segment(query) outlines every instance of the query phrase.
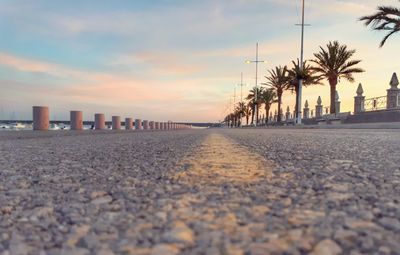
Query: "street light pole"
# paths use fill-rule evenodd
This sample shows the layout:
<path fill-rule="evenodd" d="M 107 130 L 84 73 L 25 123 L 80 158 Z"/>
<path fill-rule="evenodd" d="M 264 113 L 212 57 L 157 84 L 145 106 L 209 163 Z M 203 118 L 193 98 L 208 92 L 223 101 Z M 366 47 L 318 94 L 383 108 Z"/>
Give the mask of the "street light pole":
<path fill-rule="evenodd" d="M 232 103 L 232 100 L 233 96 L 230 96 L 230 114 L 229 114 L 231 122 L 232 122 L 232 125 L 231 125 L 233 128 L 233 119 L 232 119 L 234 111 L 234 107 Z"/>
<path fill-rule="evenodd" d="M 301 33 L 301 39 L 300 66 L 300 70 L 303 70 L 304 66 L 303 64 L 304 54 L 304 29 L 305 23 L 304 25 L 305 0 L 302 0 L 302 14 Z M 297 119 L 296 123 L 299 124 L 301 124 L 302 120 L 302 110 L 301 112 L 302 104 L 302 91 L 303 81 L 301 78 L 299 81 L 298 97 L 297 111 Z"/>
<path fill-rule="evenodd" d="M 234 99 L 234 107 L 235 109 L 236 101 L 236 87 L 234 87 L 234 97 L 233 95 Z"/>
<path fill-rule="evenodd" d="M 234 99 L 233 109 L 234 121 L 235 119 L 234 123 L 236 127 L 236 117 L 235 113 L 236 107 L 235 109 L 236 105 L 236 85 L 234 88 L 234 95 L 233 97 Z"/>
<path fill-rule="evenodd" d="M 266 61 L 260 61 L 258 58 L 258 41 L 256 44 L 256 59 L 254 60 L 247 60 L 246 63 L 255 63 L 256 65 L 256 69 L 255 86 L 255 106 L 255 112 L 256 118 L 255 122 L 253 119 L 253 122 L 254 126 L 257 126 L 258 112 L 258 103 L 257 105 L 258 97 L 258 89 L 257 91 L 258 85 L 258 63 L 266 63 Z"/>
<path fill-rule="evenodd" d="M 243 89 L 242 91 L 244 85 L 245 87 L 245 84 L 243 84 L 243 72 L 241 72 L 241 83 L 237 85 L 241 87 L 241 102 L 243 102 Z"/>
<path fill-rule="evenodd" d="M 241 72 L 241 83 L 237 85 L 241 87 L 241 94 L 240 99 L 241 97 L 240 102 L 242 106 L 243 104 L 243 86 L 247 85 L 245 84 L 243 84 L 243 72 Z M 242 122 L 242 114 L 240 110 L 239 116 L 240 120 L 240 126 L 243 124 L 241 124 Z M 241 110 L 243 109 L 239 109 Z"/>

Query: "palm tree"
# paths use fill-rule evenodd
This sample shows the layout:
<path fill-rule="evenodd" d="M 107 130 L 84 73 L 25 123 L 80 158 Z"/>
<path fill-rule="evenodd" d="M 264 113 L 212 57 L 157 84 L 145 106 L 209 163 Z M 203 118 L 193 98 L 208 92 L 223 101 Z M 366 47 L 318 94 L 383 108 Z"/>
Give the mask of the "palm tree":
<path fill-rule="evenodd" d="M 394 34 L 400 31 L 400 9 L 398 8 L 387 6 L 380 6 L 376 9 L 379 11 L 372 15 L 361 17 L 359 21 L 364 21 L 365 26 L 371 25 L 373 30 L 382 31 L 388 31 L 388 34 L 384 37 L 380 43 L 380 47 L 383 47 L 388 38 Z"/>
<path fill-rule="evenodd" d="M 235 116 L 234 113 L 230 113 L 229 117 L 230 115 L 229 120 L 230 118 L 230 127 L 232 127 L 233 128 L 235 120 Z"/>
<path fill-rule="evenodd" d="M 303 68 L 301 68 L 299 59 L 297 59 L 297 62 L 293 61 L 292 60 L 293 67 L 292 65 L 292 69 L 288 70 L 288 74 L 290 81 L 290 89 L 295 92 L 296 97 L 295 108 L 295 112 L 297 112 L 298 106 L 299 81 L 302 80 L 302 83 L 304 87 L 306 87 L 310 85 L 315 85 L 319 84 L 321 85 L 322 76 L 316 74 L 316 72 L 305 60 L 303 63 Z"/>
<path fill-rule="evenodd" d="M 353 73 L 360 73 L 364 72 L 364 70 L 355 66 L 361 62 L 361 60 L 351 60 L 352 56 L 355 54 L 356 50 L 348 50 L 346 45 L 340 45 L 338 41 L 337 41 L 327 43 L 327 49 L 325 49 L 320 46 L 320 52 L 314 54 L 316 59 L 311 61 L 317 65 L 313 70 L 320 74 L 322 77 L 327 79 L 330 85 L 330 114 L 336 114 L 335 106 L 335 102 L 336 86 L 342 77 L 350 82 L 354 82 Z"/>
<path fill-rule="evenodd" d="M 270 109 L 272 104 L 278 102 L 277 100 L 277 96 L 274 90 L 270 89 L 265 89 L 262 94 L 261 97 L 262 101 L 265 105 L 265 109 L 266 115 L 267 116 L 265 120 L 265 124 L 269 123 L 268 122 L 268 118 Z"/>
<path fill-rule="evenodd" d="M 246 123 L 247 127 L 249 123 L 249 118 L 252 114 L 253 111 L 251 110 L 254 109 L 253 104 L 250 100 L 246 106 L 245 110 L 244 115 L 246 118 Z"/>
<path fill-rule="evenodd" d="M 241 121 L 243 116 L 245 115 L 246 109 L 246 104 L 243 102 L 239 102 L 238 107 L 237 105 L 236 109 L 238 116 L 238 121 L 239 119 L 238 126 L 242 125 L 241 124 Z"/>
<path fill-rule="evenodd" d="M 259 107 L 262 101 L 260 98 L 261 98 L 261 96 L 263 89 L 262 87 L 254 87 L 248 92 L 250 92 L 246 99 L 251 101 L 253 102 L 252 109 L 252 124 L 254 120 L 254 113 L 256 116 L 256 123 L 258 123 L 259 115 Z M 257 105 L 257 111 L 255 114 L 255 105 Z M 255 101 L 256 97 L 257 94 L 257 101 Z"/>
<path fill-rule="evenodd" d="M 275 92 L 278 98 L 278 122 L 282 121 L 281 120 L 281 112 L 282 96 L 283 92 L 289 88 L 290 82 L 288 75 L 288 73 L 287 66 L 281 67 L 283 66 L 279 66 L 269 71 L 269 76 L 266 76 L 268 82 L 264 84 L 266 85 Z"/>
<path fill-rule="evenodd" d="M 228 114 L 226 117 L 225 115 L 224 121 L 227 125 L 229 128 L 230 117 Z"/>

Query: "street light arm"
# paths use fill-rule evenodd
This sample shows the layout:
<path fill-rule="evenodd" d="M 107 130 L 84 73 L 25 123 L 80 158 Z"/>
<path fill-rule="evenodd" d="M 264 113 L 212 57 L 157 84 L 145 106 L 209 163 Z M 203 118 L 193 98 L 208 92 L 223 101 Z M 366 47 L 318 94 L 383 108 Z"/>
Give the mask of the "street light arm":
<path fill-rule="evenodd" d="M 264 60 L 246 60 L 245 62 L 246 64 L 255 63 L 268 63 L 268 61 Z"/>

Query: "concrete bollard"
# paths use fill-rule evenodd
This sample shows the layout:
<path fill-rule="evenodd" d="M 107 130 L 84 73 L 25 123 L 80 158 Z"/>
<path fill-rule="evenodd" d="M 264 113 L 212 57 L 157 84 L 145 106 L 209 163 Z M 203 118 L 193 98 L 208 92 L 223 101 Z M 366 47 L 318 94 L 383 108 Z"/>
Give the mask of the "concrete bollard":
<path fill-rule="evenodd" d="M 112 129 L 115 130 L 120 130 L 121 128 L 121 121 L 120 116 L 112 116 Z"/>
<path fill-rule="evenodd" d="M 41 131 L 50 129 L 49 128 L 49 108 L 46 106 L 33 106 L 33 130 L 41 130 Z"/>
<path fill-rule="evenodd" d="M 103 114 L 98 114 L 100 113 L 96 114 L 95 115 L 95 130 L 104 130 L 105 128 L 105 115 Z"/>
<path fill-rule="evenodd" d="M 305 105 L 303 109 L 303 118 L 305 119 L 309 119 L 310 117 L 310 110 L 308 102 L 308 100 L 306 100 L 305 103 Z"/>
<path fill-rule="evenodd" d="M 138 130 L 142 130 L 142 120 L 140 119 L 135 119 L 135 129 Z"/>
<path fill-rule="evenodd" d="M 287 106 L 287 110 L 285 116 L 286 123 L 287 122 L 289 122 L 291 118 L 290 108 L 291 107 Z"/>
<path fill-rule="evenodd" d="M 133 128 L 133 119 L 131 118 L 125 118 L 125 129 L 128 130 L 132 130 Z"/>
<path fill-rule="evenodd" d="M 82 111 L 70 111 L 70 129 L 73 130 L 83 130 L 83 115 Z"/>
<path fill-rule="evenodd" d="M 396 73 L 393 73 L 390 83 L 391 88 L 387 90 L 387 109 L 393 109 L 398 108 L 399 104 L 400 90 L 398 87 L 399 83 Z"/>
<path fill-rule="evenodd" d="M 337 91 L 335 91 L 335 113 L 338 114 L 342 111 L 341 110 L 340 108 L 341 102 L 339 100 L 339 96 Z"/>
<path fill-rule="evenodd" d="M 319 95 L 317 102 L 317 104 L 315 110 L 315 117 L 317 118 L 321 118 L 323 115 L 323 107 L 321 98 Z"/>
<path fill-rule="evenodd" d="M 149 130 L 149 121 L 148 120 L 144 120 L 143 123 L 143 129 L 145 130 Z"/>
<path fill-rule="evenodd" d="M 354 97 L 354 114 L 358 114 L 359 113 L 364 112 L 365 96 L 363 96 L 363 90 L 361 82 L 358 87 L 356 92 L 357 94 L 358 95 Z"/>
<path fill-rule="evenodd" d="M 149 124 L 150 130 L 154 130 L 155 128 L 155 122 L 154 121 L 150 121 Z"/>

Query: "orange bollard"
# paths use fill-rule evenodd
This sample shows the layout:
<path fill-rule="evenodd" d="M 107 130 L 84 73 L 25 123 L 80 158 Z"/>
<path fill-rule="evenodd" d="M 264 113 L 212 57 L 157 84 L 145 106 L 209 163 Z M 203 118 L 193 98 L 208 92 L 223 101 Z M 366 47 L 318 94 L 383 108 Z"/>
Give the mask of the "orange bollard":
<path fill-rule="evenodd" d="M 105 128 L 105 116 L 106 115 L 102 114 L 97 113 L 96 115 L 95 113 L 95 130 L 104 130 Z"/>
<path fill-rule="evenodd" d="M 120 130 L 121 128 L 121 123 L 120 116 L 112 116 L 112 129 L 115 130 Z"/>
<path fill-rule="evenodd" d="M 70 129 L 73 130 L 83 130 L 83 115 L 82 111 L 70 111 Z"/>
<path fill-rule="evenodd" d="M 128 130 L 132 130 L 133 128 L 133 119 L 131 118 L 125 118 L 125 129 Z"/>
<path fill-rule="evenodd" d="M 41 130 L 39 131 L 48 130 L 49 128 L 49 108 L 45 106 L 33 106 L 33 130 Z"/>

